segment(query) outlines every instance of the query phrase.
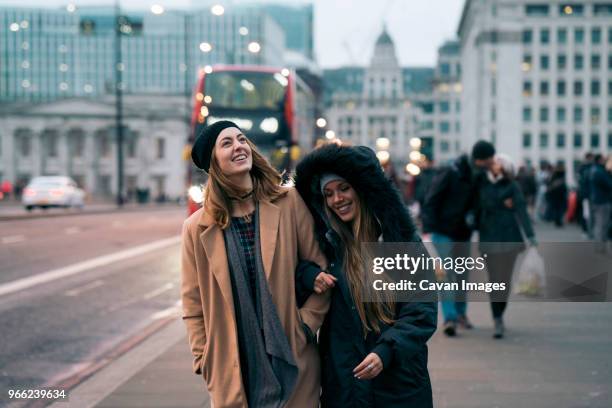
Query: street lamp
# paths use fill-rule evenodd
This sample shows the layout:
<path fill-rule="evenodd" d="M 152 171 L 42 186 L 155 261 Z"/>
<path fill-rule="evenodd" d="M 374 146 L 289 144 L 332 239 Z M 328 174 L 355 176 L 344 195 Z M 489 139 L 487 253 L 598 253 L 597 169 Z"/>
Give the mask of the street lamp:
<path fill-rule="evenodd" d="M 203 43 L 200 43 L 199 47 L 201 51 L 207 53 L 212 51 L 212 46 L 210 43 L 206 42 L 201 42 Z"/>
<path fill-rule="evenodd" d="M 390 141 L 388 138 L 384 137 L 377 138 L 376 145 L 377 149 L 382 150 L 386 150 L 388 149 L 390 145 Z"/>
<path fill-rule="evenodd" d="M 327 122 L 325 118 L 320 117 L 320 118 L 317 119 L 316 122 L 317 127 L 322 128 L 324 128 L 327 124 Z"/>
<path fill-rule="evenodd" d="M 165 11 L 163 6 L 158 4 L 155 4 L 151 6 L 151 12 L 156 15 L 160 15 L 164 13 L 164 11 Z"/>
<path fill-rule="evenodd" d="M 219 4 L 218 4 L 211 6 L 211 12 L 213 15 L 220 16 L 224 14 L 225 10 L 223 6 Z"/>
<path fill-rule="evenodd" d="M 327 132 L 326 130 L 325 137 L 329 140 L 333 140 L 335 137 L 335 132 L 332 130 L 328 130 Z"/>
<path fill-rule="evenodd" d="M 260 52 L 261 48 L 260 44 L 257 42 L 254 41 L 249 43 L 247 48 L 249 52 L 253 53 L 255 54 Z"/>

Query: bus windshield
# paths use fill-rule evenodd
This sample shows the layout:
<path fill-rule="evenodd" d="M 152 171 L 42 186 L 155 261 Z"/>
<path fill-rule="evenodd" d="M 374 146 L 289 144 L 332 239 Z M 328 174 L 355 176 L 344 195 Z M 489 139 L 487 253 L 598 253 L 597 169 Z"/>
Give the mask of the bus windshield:
<path fill-rule="evenodd" d="M 270 109 L 275 110 L 282 109 L 288 81 L 284 76 L 279 73 L 251 72 L 236 71 L 218 71 L 206 75 L 204 87 L 205 95 L 211 98 L 209 106 L 217 108 L 258 110 L 263 109 Z"/>

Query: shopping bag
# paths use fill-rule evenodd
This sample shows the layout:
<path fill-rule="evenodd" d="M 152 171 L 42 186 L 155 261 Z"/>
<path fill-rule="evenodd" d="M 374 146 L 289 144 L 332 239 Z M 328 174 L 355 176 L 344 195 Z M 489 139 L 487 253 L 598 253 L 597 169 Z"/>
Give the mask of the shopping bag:
<path fill-rule="evenodd" d="M 543 259 L 534 246 L 530 246 L 518 256 L 514 266 L 513 276 L 515 277 L 514 293 L 529 296 L 544 296 L 546 287 L 545 264 Z"/>

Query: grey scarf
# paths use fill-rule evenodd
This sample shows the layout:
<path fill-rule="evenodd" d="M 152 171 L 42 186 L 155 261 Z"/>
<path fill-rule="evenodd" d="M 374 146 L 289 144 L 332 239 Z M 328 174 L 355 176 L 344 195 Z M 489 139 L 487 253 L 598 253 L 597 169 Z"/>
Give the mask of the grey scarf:
<path fill-rule="evenodd" d="M 282 326 L 268 286 L 262 261 L 260 243 L 259 212 L 258 205 L 253 218 L 255 233 L 255 256 L 256 260 L 255 299 L 252 298 L 248 282 L 248 272 L 243 248 L 241 246 L 238 231 L 232 226 L 224 231 L 224 235 L 231 278 L 238 331 L 238 337 L 242 376 L 249 407 L 275 408 L 284 406 L 291 395 L 297 379 L 298 371 L 287 337 Z"/>

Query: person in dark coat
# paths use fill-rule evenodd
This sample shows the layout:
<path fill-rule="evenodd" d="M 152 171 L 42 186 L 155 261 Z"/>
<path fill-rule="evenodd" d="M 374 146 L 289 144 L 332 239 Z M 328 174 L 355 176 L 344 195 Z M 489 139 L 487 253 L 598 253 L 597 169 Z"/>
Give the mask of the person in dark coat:
<path fill-rule="evenodd" d="M 593 233 L 594 239 L 598 244 L 598 251 L 605 251 L 605 243 L 607 239 L 608 231 L 612 209 L 612 175 L 608 172 L 604 166 L 607 158 L 597 153 L 594 164 L 591 169 L 590 178 L 590 200 L 592 209 L 593 225 Z"/>
<path fill-rule="evenodd" d="M 424 233 L 430 233 L 432 242 L 435 246 L 439 256 L 444 258 L 450 256 L 456 257 L 469 256 L 469 249 L 467 244 L 472 234 L 472 229 L 467 225 L 466 216 L 473 207 L 473 200 L 475 192 L 474 176 L 468 155 L 462 155 L 450 166 L 441 168 L 433 179 L 424 203 L 421 215 Z M 441 292 L 444 321 L 444 333 L 448 336 L 455 336 L 457 324 L 469 330 L 472 326 L 467 316 L 467 304 L 464 291 Z M 467 274 L 446 273 L 445 280 L 453 283 L 460 276 L 467 281 Z"/>
<path fill-rule="evenodd" d="M 494 321 L 494 338 L 503 338 L 505 331 L 503 316 L 506 307 L 511 285 L 513 268 L 519 253 L 525 249 L 524 235 L 530 245 L 536 245 L 535 236 L 527 210 L 526 203 L 520 188 L 514 179 L 514 171 L 512 163 L 508 157 L 503 155 L 495 155 L 495 163 L 487 174 L 488 181 L 480 186 L 478 224 L 481 253 L 486 254 L 486 262 L 490 282 L 506 283 L 506 291 L 491 295 L 491 308 Z"/>
<path fill-rule="evenodd" d="M 296 168 L 296 187 L 313 214 L 318 240 L 330 262 L 330 273 L 337 278 L 329 311 L 319 334 L 322 375 L 321 407 L 433 407 L 432 392 L 427 366 L 428 355 L 427 342 L 437 328 L 437 302 L 388 302 L 383 299 L 379 302 L 360 302 L 365 285 L 358 278 L 361 272 L 361 242 L 415 242 L 421 245 L 420 253 L 427 253 L 421 242 L 411 218 L 397 191 L 386 178 L 373 151 L 365 147 L 340 146 L 331 144 L 314 151 L 304 158 Z"/>
<path fill-rule="evenodd" d="M 551 177 L 547 184 L 546 194 L 547 206 L 549 210 L 551 218 L 557 227 L 563 227 L 563 218 L 567 208 L 567 200 L 568 190 L 565 178 L 565 169 L 563 164 L 559 163 L 554 168 Z"/>

